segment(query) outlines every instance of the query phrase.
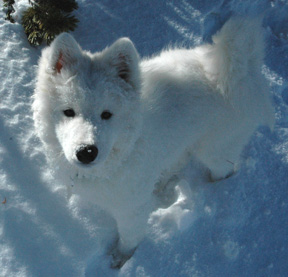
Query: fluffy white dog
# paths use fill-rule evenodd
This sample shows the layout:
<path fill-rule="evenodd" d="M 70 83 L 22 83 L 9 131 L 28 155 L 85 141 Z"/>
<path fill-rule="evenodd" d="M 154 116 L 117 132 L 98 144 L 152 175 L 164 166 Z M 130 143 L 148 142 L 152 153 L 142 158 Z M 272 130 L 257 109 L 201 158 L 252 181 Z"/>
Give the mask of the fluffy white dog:
<path fill-rule="evenodd" d="M 163 52 L 158 56 L 140 61 L 139 56 L 132 42 L 127 38 L 119 39 L 111 46 L 101 52 L 92 54 L 82 50 L 73 38 L 65 33 L 57 37 L 50 47 L 44 49 L 39 64 L 38 79 L 35 92 L 33 107 L 36 130 L 45 147 L 45 152 L 54 165 L 58 165 L 62 174 L 67 175 L 74 184 L 73 188 L 80 193 L 87 191 L 86 196 L 105 209 L 116 219 L 119 233 L 119 239 L 115 248 L 109 253 L 113 256 L 112 267 L 121 267 L 129 259 L 144 236 L 148 217 L 153 208 L 153 191 L 156 183 L 166 182 L 186 164 L 193 155 L 210 169 L 210 180 L 219 180 L 232 174 L 244 146 L 259 125 L 267 124 L 272 128 L 274 120 L 273 110 L 268 94 L 267 84 L 261 73 L 264 51 L 260 20 L 245 20 L 241 18 L 231 18 L 213 38 L 213 44 L 200 46 L 193 49 L 174 49 Z"/>

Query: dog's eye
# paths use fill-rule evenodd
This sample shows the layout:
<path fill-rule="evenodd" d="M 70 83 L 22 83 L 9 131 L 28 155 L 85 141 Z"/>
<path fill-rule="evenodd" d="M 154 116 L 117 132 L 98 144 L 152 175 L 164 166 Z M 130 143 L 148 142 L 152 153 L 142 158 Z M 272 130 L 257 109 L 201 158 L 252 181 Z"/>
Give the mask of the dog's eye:
<path fill-rule="evenodd" d="M 68 110 L 64 110 L 63 112 L 66 117 L 74 117 L 75 115 L 75 111 L 72 109 L 66 109 Z"/>
<path fill-rule="evenodd" d="M 104 110 L 106 111 L 103 111 L 101 115 L 101 119 L 105 120 L 109 120 L 112 116 L 113 115 L 110 111 Z"/>

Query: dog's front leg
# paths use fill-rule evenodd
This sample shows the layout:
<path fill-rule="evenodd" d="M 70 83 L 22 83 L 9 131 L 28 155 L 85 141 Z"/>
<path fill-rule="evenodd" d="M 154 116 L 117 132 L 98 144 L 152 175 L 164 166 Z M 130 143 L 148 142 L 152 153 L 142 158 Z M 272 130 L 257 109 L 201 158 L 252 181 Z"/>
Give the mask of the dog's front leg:
<path fill-rule="evenodd" d="M 151 203 L 132 208 L 130 212 L 118 214 L 116 218 L 118 229 L 119 235 L 119 239 L 116 245 L 110 253 L 112 257 L 111 267 L 118 269 L 122 267 L 125 263 L 125 262 L 131 258 L 140 242 L 142 241 L 146 234 L 147 223 L 152 206 Z"/>
<path fill-rule="evenodd" d="M 120 238 L 117 243 L 116 247 L 114 247 L 110 253 L 111 257 L 112 255 L 111 268 L 116 269 L 120 269 L 126 262 L 126 261 L 130 259 L 134 253 L 136 249 L 137 248 L 132 249 L 128 252 L 124 252 L 120 250 L 121 246 L 120 245 Z"/>

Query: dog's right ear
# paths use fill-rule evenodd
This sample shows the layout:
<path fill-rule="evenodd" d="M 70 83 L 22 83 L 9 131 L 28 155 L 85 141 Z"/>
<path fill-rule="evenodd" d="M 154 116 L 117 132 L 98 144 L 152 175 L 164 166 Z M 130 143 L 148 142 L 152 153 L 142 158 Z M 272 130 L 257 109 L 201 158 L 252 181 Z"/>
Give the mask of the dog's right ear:
<path fill-rule="evenodd" d="M 48 66 L 48 70 L 56 74 L 60 74 L 63 69 L 69 69 L 79 62 L 81 58 L 82 54 L 82 50 L 81 48 L 72 36 L 67 33 L 63 33 L 57 37 L 53 42 L 49 48 Z"/>

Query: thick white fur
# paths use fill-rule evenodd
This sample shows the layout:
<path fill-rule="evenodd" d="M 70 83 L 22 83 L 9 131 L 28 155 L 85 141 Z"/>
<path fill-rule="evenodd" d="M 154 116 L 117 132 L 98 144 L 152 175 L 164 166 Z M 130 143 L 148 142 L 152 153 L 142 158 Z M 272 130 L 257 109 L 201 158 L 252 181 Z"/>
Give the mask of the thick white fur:
<path fill-rule="evenodd" d="M 271 128 L 274 122 L 273 109 L 269 99 L 267 85 L 261 71 L 264 53 L 264 47 L 260 20 L 245 20 L 241 18 L 234 18 L 229 20 L 213 39 L 213 44 L 200 46 L 194 49 L 176 49 L 165 51 L 158 56 L 140 61 L 136 49 L 130 40 L 126 38 L 119 39 L 110 47 L 99 53 L 93 54 L 83 51 L 70 35 L 62 34 L 51 45 L 43 51 L 39 64 L 38 79 L 34 97 L 33 109 L 36 129 L 50 161 L 60 167 L 61 174 L 66 175 L 73 180 L 75 191 L 84 194 L 109 212 L 116 219 L 119 232 L 119 241 L 114 253 L 114 266 L 121 266 L 132 253 L 144 236 L 147 219 L 152 209 L 154 184 L 162 180 L 167 180 L 188 162 L 192 154 L 210 169 L 212 180 L 219 180 L 231 174 L 243 148 L 258 125 L 268 124 Z M 100 153 L 92 163 L 85 165 L 78 161 L 75 152 L 83 145 L 96 145 Z M 100 116 L 103 110 L 108 110 L 114 114 L 110 120 L 102 120 Z M 76 114 L 74 118 L 64 116 L 63 110 L 74 109 Z M 58 71 L 56 65 L 59 59 L 63 67 Z"/>

